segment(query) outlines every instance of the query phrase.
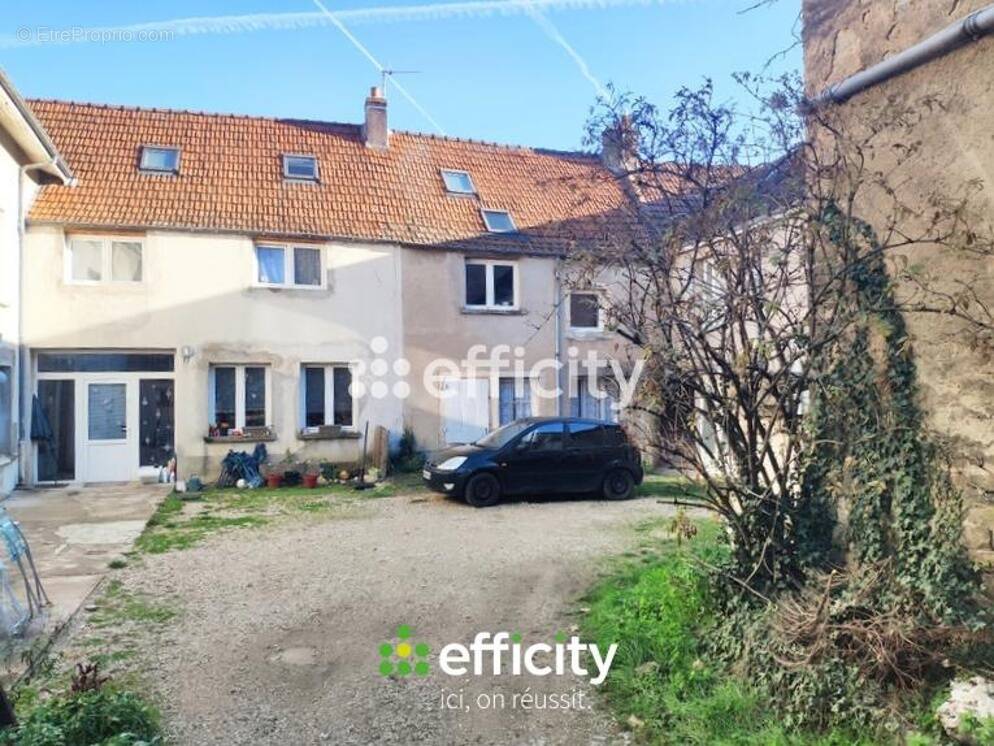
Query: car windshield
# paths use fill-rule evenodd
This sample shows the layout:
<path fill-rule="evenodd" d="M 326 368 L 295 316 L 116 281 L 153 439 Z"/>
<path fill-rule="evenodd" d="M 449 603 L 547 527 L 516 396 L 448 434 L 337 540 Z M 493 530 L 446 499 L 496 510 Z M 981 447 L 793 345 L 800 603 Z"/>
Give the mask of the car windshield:
<path fill-rule="evenodd" d="M 491 448 L 501 448 L 530 427 L 533 423 L 525 421 L 515 421 L 489 433 L 474 443 L 480 446 Z"/>

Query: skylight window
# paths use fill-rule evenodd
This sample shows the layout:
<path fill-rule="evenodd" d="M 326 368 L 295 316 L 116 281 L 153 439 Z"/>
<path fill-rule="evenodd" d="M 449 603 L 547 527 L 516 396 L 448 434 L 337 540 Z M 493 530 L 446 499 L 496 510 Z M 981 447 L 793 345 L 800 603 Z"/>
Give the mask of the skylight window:
<path fill-rule="evenodd" d="M 484 221 L 489 232 L 502 233 L 509 233 L 517 230 L 513 220 L 509 212 L 502 210 L 497 210 L 483 209 L 482 213 Z"/>
<path fill-rule="evenodd" d="M 468 172 L 455 170 L 442 170 L 441 173 L 447 192 L 454 194 L 475 194 L 476 190 L 470 175 Z"/>
<path fill-rule="evenodd" d="M 318 168 L 316 156 L 306 155 L 289 155 L 285 154 L 283 157 L 283 167 L 284 177 L 291 180 L 314 181 L 318 181 Z"/>
<path fill-rule="evenodd" d="M 172 147 L 150 146 L 141 146 L 139 166 L 140 170 L 155 173 L 169 173 L 178 174 L 179 168 L 180 152 L 178 148 Z"/>

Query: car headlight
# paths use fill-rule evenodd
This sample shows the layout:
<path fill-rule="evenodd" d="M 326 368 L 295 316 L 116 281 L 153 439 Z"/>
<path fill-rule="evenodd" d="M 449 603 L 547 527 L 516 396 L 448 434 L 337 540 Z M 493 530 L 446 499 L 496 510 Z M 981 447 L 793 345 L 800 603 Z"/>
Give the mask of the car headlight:
<path fill-rule="evenodd" d="M 468 459 L 461 457 L 452 457 L 439 464 L 437 468 L 443 471 L 453 471 L 459 468 Z"/>

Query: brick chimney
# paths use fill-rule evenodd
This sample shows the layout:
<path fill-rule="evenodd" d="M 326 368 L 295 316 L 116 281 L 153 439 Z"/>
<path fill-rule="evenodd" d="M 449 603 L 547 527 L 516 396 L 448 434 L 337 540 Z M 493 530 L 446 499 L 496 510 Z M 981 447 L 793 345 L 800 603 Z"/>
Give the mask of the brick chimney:
<path fill-rule="evenodd" d="M 365 102 L 365 118 L 363 128 L 363 135 L 366 146 L 371 148 L 383 150 L 388 148 L 389 140 L 389 132 L 387 118 L 387 101 L 379 87 L 373 86 Z"/>
<path fill-rule="evenodd" d="M 615 125 L 605 128 L 602 134 L 602 145 L 601 158 L 605 167 L 617 176 L 632 174 L 637 168 L 637 151 L 638 145 L 636 133 L 629 116 L 625 114 L 620 117 Z"/>

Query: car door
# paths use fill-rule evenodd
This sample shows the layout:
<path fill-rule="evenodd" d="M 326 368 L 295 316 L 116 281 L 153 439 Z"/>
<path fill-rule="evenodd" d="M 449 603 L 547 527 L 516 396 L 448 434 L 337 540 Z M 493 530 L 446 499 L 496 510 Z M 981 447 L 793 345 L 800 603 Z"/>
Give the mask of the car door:
<path fill-rule="evenodd" d="M 568 425 L 568 435 L 565 446 L 563 465 L 564 480 L 569 491 L 578 493 L 594 491 L 600 489 L 604 471 L 606 467 L 604 440 L 604 429 L 601 423 L 594 421 L 570 421 Z"/>
<path fill-rule="evenodd" d="M 499 460 L 499 471 L 504 491 L 508 494 L 524 495 L 531 494 L 546 494 L 562 491 L 560 484 L 562 471 L 563 448 L 565 435 L 565 427 L 563 421 L 540 423 L 511 444 Z"/>

